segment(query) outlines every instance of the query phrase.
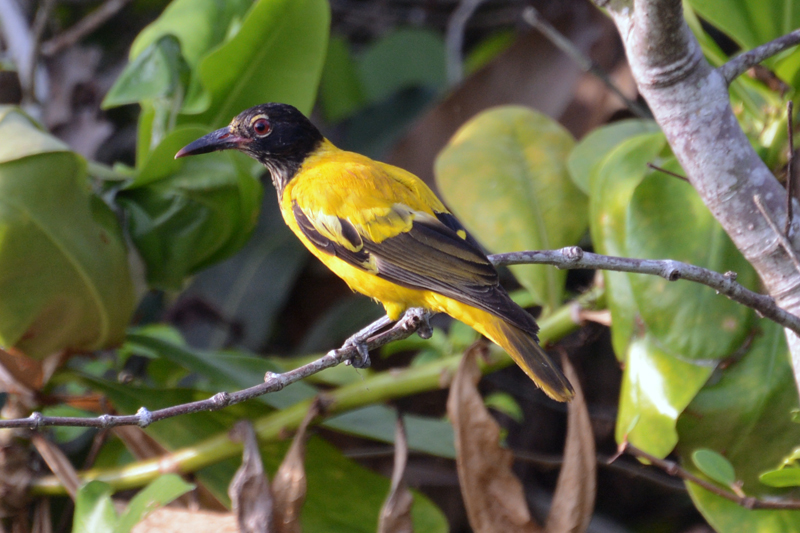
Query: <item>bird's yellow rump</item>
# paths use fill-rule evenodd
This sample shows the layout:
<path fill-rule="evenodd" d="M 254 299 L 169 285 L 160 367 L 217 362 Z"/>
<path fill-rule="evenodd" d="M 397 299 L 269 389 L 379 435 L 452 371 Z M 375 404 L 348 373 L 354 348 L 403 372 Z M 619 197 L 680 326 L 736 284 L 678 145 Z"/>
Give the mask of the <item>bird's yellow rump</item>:
<path fill-rule="evenodd" d="M 497 272 L 473 239 L 424 182 L 409 172 L 336 147 L 322 136 L 309 120 L 293 107 L 285 104 L 265 104 L 243 111 L 226 127 L 211 133 L 184 147 L 175 157 L 180 157 L 227 149 L 237 149 L 260 161 L 269 169 L 286 223 L 310 251 L 354 290 L 380 301 L 391 320 L 398 320 L 407 309 L 417 307 L 446 314 L 469 325 L 502 347 L 538 386 L 555 400 L 566 401 L 574 395 L 571 385 L 538 344 L 536 335 L 538 327 L 532 317 L 512 301 L 499 283 Z"/>

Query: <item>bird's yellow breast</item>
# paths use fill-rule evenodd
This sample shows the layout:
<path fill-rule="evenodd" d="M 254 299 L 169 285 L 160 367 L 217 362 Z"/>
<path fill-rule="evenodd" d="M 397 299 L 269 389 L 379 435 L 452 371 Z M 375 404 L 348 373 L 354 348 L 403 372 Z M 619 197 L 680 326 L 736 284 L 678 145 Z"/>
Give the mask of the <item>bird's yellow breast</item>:
<path fill-rule="evenodd" d="M 377 242 L 409 230 L 412 222 L 396 214 L 395 205 L 405 205 L 413 210 L 432 214 L 446 211 L 443 205 L 429 188 L 419 178 L 399 168 L 377 162 L 361 155 L 340 150 L 326 141 L 315 153 L 308 157 L 296 174 L 285 187 L 280 202 L 281 212 L 286 223 L 309 251 L 346 282 L 351 289 L 376 299 L 382 303 L 391 319 L 397 320 L 408 307 L 422 307 L 439 312 L 447 312 L 441 302 L 448 299 L 430 291 L 406 288 L 381 278 L 373 273 L 354 266 L 320 249 L 309 240 L 300 228 L 293 212 L 295 202 L 306 212 L 321 213 L 346 219 L 367 231 L 370 239 Z"/>

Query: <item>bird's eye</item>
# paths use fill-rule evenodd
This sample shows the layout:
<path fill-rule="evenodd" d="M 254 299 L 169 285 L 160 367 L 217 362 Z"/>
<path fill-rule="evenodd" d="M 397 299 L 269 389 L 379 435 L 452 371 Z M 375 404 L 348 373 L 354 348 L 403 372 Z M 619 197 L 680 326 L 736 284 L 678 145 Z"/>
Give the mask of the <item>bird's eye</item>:
<path fill-rule="evenodd" d="M 271 126 L 268 120 L 264 118 L 260 118 L 255 121 L 252 126 L 255 133 L 258 137 L 263 137 L 270 133 L 271 129 Z"/>

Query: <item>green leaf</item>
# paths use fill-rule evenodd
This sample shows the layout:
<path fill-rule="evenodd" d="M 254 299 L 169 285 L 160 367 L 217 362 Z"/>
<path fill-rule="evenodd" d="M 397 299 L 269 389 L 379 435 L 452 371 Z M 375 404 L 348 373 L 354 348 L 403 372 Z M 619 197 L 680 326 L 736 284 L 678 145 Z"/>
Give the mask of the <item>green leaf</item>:
<path fill-rule="evenodd" d="M 464 74 L 467 76 L 475 72 L 490 62 L 513 45 L 517 38 L 517 32 L 511 29 L 495 32 L 478 43 L 472 48 L 464 59 Z"/>
<path fill-rule="evenodd" d="M 442 37 L 431 29 L 396 29 L 379 40 L 363 53 L 359 59 L 359 70 L 361 82 L 368 101 L 372 103 L 382 101 L 401 89 L 417 86 L 431 87 L 437 90 L 443 89 L 446 85 L 445 48 Z"/>
<path fill-rule="evenodd" d="M 795 487 L 800 486 L 800 467 L 787 467 L 769 471 L 762 473 L 759 477 L 760 483 L 773 487 Z"/>
<path fill-rule="evenodd" d="M 713 367 L 701 366 L 678 359 L 660 349 L 652 336 L 648 334 L 641 338 L 635 339 L 630 343 L 623 374 L 616 428 L 616 440 L 621 443 L 626 440 L 635 446 L 661 458 L 666 457 L 673 449 L 679 440 L 676 425 L 678 418 L 712 373 Z"/>
<path fill-rule="evenodd" d="M 747 0 L 688 0 L 693 8 L 706 20 L 726 33 L 746 50 L 758 46 L 792 31 L 800 26 L 800 8 L 794 0 L 760 0 L 756 2 Z"/>
<path fill-rule="evenodd" d="M 694 451 L 691 456 L 693 464 L 704 474 L 713 480 L 721 484 L 728 486 L 732 485 L 736 480 L 734 467 L 727 458 L 716 452 L 707 448 L 703 448 Z"/>
<path fill-rule="evenodd" d="M 113 533 L 128 533 L 149 514 L 159 508 L 168 504 L 180 496 L 192 490 L 194 485 L 187 483 L 179 476 L 175 474 L 166 474 L 158 478 L 136 494 L 131 500 L 127 508 L 122 514 Z"/>
<path fill-rule="evenodd" d="M 759 475 L 783 461 L 786 450 L 793 449 L 800 440 L 800 426 L 791 422 L 791 412 L 798 407 L 797 391 L 793 378 L 783 329 L 769 320 L 761 319 L 756 325 L 762 332 L 753 339 L 750 349 L 743 357 L 723 370 L 720 378 L 706 385 L 693 401 L 679 420 L 678 428 L 681 440 L 679 448 L 681 455 L 687 456 L 698 447 L 725 451 L 725 455 L 734 467 L 738 478 L 744 482 L 743 488 L 749 494 L 775 494 L 758 482 Z"/>
<path fill-rule="evenodd" d="M 116 217 L 104 203 L 89 192 L 85 160 L 77 154 L 67 151 L 61 143 L 45 134 L 23 114 L 3 107 L 0 111 L 0 346 L 15 346 L 31 357 L 40 358 L 64 349 L 93 350 L 117 344 L 123 337 L 135 305 L 135 297 L 127 261 L 127 253 Z"/>
<path fill-rule="evenodd" d="M 197 70 L 201 83 L 210 96 L 210 105 L 197 117 L 186 117 L 185 122 L 199 122 L 218 128 L 227 124 L 237 114 L 245 109 L 264 102 L 280 102 L 292 104 L 303 112 L 309 114 L 315 100 L 325 58 L 330 22 L 330 9 L 327 0 L 258 0 L 241 23 L 241 28 L 226 42 L 203 58 Z"/>
<path fill-rule="evenodd" d="M 565 161 L 574 144 L 571 134 L 549 117 L 527 108 L 507 105 L 482 112 L 460 128 L 437 158 L 435 168 L 437 183 L 447 203 L 469 231 L 492 252 L 503 252 L 558 248 L 577 243 L 587 227 L 587 199 L 568 177 Z M 534 295 L 536 302 L 552 310 L 562 302 L 566 272 L 542 265 L 520 265 L 510 267 L 523 286 Z"/>
<path fill-rule="evenodd" d="M 629 256 L 650 259 L 669 258 L 719 272 L 733 271 L 738 274 L 737 281 L 747 288 L 757 289 L 758 281 L 755 271 L 740 253 L 690 184 L 662 173 L 654 173 L 644 179 L 633 194 L 628 210 L 626 234 L 626 251 Z M 665 350 L 679 357 L 708 360 L 729 356 L 741 346 L 749 332 L 755 315 L 752 310 L 718 294 L 712 288 L 685 281 L 670 282 L 662 277 L 632 273 L 629 279 L 639 313 L 646 326 Z M 663 165 L 673 171 L 681 171 L 674 159 Z"/>
<path fill-rule="evenodd" d="M 524 419 L 523 411 L 517 402 L 510 394 L 503 392 L 496 392 L 486 396 L 484 399 L 484 404 L 489 408 L 493 409 L 506 415 L 518 423 L 522 423 Z"/>
<path fill-rule="evenodd" d="M 117 200 L 128 215 L 130 235 L 147 266 L 147 280 L 152 285 L 165 288 L 180 288 L 185 277 L 234 253 L 245 243 L 256 224 L 263 191 L 261 185 L 249 172 L 249 164 L 241 154 L 221 152 L 200 157 L 174 161 L 175 150 L 189 140 L 199 137 L 203 129 L 186 127 L 175 130 L 151 153 L 138 176 L 117 195 Z"/>
<path fill-rule="evenodd" d="M 649 171 L 646 164 L 655 160 L 667 144 L 662 132 L 635 136 L 626 140 L 616 147 L 598 164 L 593 166 L 590 178 L 590 226 L 592 241 L 598 253 L 609 255 L 627 257 L 626 242 L 626 224 L 628 207 L 634 190 Z M 604 271 L 608 307 L 612 316 L 612 343 L 617 357 L 622 360 L 628 351 L 628 344 L 634 334 L 637 310 L 628 275 L 620 272 Z"/>
<path fill-rule="evenodd" d="M 188 86 L 189 67 L 182 58 L 179 41 L 173 35 L 166 35 L 148 47 L 131 62 L 127 65 L 103 100 L 101 108 L 106 109 L 117 106 L 135 103 L 144 100 L 173 96 L 178 91 Z"/>
<path fill-rule="evenodd" d="M 73 531 L 84 533 L 107 533 L 114 530 L 118 518 L 111 499 L 111 489 L 108 484 L 98 481 L 91 481 L 80 487 L 78 491 L 75 502 L 75 512 L 73 520 Z"/>
<path fill-rule="evenodd" d="M 320 102 L 327 122 L 335 123 L 347 118 L 367 104 L 367 99 L 358 74 L 356 62 L 351 55 L 348 42 L 344 38 L 336 36 L 331 36 L 328 47 L 327 55 L 320 83 Z"/>
<path fill-rule="evenodd" d="M 590 178 L 593 169 L 607 157 L 610 151 L 627 139 L 635 136 L 659 132 L 660 128 L 655 121 L 638 119 L 623 120 L 595 129 L 583 138 L 570 153 L 567 161 L 567 165 L 571 179 L 587 195 L 591 193 Z"/>

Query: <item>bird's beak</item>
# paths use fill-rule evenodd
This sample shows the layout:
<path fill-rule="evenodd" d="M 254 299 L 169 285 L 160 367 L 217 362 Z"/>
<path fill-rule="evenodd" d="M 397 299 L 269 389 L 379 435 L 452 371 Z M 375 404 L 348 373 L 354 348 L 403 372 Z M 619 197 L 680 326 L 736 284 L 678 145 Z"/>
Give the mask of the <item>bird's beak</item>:
<path fill-rule="evenodd" d="M 217 151 L 231 149 L 238 149 L 250 142 L 250 140 L 234 134 L 228 126 L 207 134 L 184 147 L 176 153 L 175 159 L 187 156 L 202 154 Z"/>

